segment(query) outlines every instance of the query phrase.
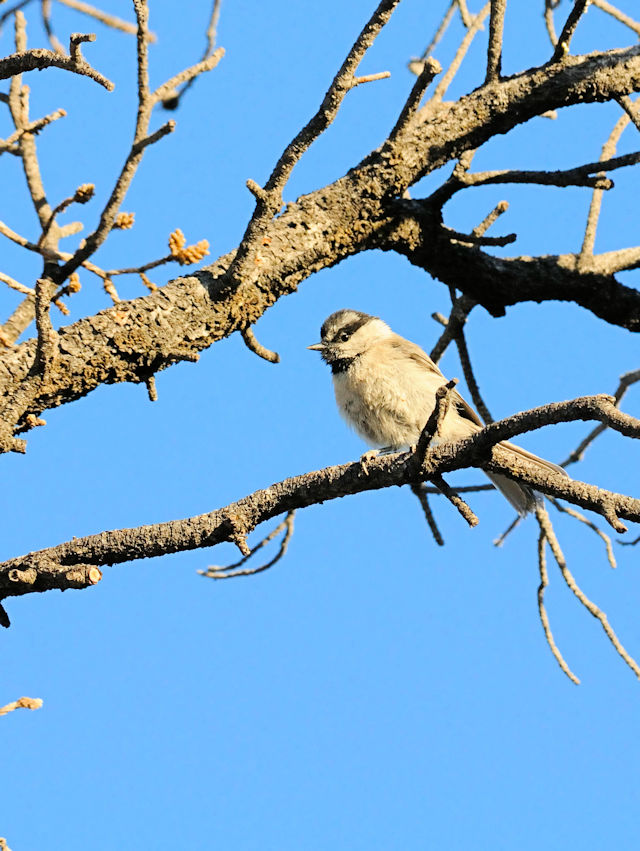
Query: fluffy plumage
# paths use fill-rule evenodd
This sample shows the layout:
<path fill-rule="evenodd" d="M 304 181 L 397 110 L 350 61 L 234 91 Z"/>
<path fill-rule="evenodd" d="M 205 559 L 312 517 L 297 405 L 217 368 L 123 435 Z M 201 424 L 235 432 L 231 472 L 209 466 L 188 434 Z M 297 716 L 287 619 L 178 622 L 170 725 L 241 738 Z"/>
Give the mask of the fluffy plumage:
<path fill-rule="evenodd" d="M 447 381 L 438 367 L 419 346 L 394 333 L 388 325 L 378 318 L 358 311 L 343 309 L 330 315 L 321 326 L 321 342 L 308 347 L 319 352 L 332 370 L 336 401 L 341 415 L 371 447 L 399 450 L 415 445 L 435 405 L 435 392 Z M 443 438 L 453 441 L 467 437 L 483 427 L 482 421 L 457 391 L 453 391 L 450 406 L 442 427 Z M 534 508 L 535 501 L 531 490 L 503 476 L 485 473 L 521 515 Z M 539 465 L 544 469 L 566 474 L 562 468 L 506 441 L 502 445 L 523 458 Z"/>

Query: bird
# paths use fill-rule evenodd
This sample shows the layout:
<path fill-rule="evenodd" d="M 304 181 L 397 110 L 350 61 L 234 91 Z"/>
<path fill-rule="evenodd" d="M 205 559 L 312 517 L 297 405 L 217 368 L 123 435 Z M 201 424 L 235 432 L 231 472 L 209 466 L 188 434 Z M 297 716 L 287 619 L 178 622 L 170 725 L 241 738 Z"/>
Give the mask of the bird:
<path fill-rule="evenodd" d="M 389 325 L 380 318 L 357 310 L 341 309 L 331 314 L 321 326 L 321 342 L 310 345 L 308 349 L 319 352 L 331 369 L 337 406 L 341 415 L 366 443 L 384 453 L 405 451 L 416 445 L 436 403 L 436 391 L 447 381 L 440 369 L 421 347 L 393 332 Z M 453 390 L 450 397 L 450 406 L 442 424 L 441 437 L 443 441 L 454 441 L 471 436 L 483 428 L 482 420 L 457 391 Z M 534 509 L 537 497 L 531 489 L 500 474 L 483 471 L 522 517 Z M 544 471 L 567 475 L 563 468 L 504 440 L 500 445 Z"/>

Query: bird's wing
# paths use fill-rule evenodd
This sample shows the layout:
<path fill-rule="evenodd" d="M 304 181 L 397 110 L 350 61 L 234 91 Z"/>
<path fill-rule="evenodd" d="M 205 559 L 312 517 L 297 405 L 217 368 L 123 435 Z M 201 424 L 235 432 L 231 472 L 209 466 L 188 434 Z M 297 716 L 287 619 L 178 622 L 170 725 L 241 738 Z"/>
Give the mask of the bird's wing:
<path fill-rule="evenodd" d="M 416 344 L 399 336 L 397 346 L 412 360 L 422 368 L 437 376 L 442 379 L 442 384 L 446 384 L 447 380 L 438 367 L 428 355 Z M 451 395 L 451 400 L 459 416 L 470 421 L 481 428 L 484 427 L 484 424 L 472 407 L 467 403 L 457 390 L 454 390 Z"/>

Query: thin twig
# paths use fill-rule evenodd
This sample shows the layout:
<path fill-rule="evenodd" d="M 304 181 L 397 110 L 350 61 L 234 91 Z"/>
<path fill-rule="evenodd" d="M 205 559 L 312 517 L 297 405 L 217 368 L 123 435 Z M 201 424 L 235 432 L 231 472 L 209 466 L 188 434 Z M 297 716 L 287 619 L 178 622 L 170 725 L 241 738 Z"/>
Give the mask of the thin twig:
<path fill-rule="evenodd" d="M 499 246 L 505 246 L 516 241 L 517 237 L 516 233 L 507 234 L 500 237 L 494 237 L 478 236 L 474 234 L 465 234 L 454 230 L 443 225 L 443 231 L 446 236 L 453 241 L 459 242 L 472 245 Z"/>
<path fill-rule="evenodd" d="M 201 575 L 215 579 L 226 579 L 241 576 L 255 575 L 268 569 L 275 564 L 285 555 L 294 530 L 294 521 L 295 511 L 289 511 L 283 521 L 279 524 L 247 554 L 239 561 L 226 567 L 213 566 L 204 571 L 197 571 Z M 236 569 L 247 562 L 247 560 L 279 534 L 283 530 L 285 530 L 279 549 L 275 556 L 267 563 L 254 568 Z"/>
<path fill-rule="evenodd" d="M 49 124 L 67 115 L 66 110 L 59 109 L 41 118 L 31 122 L 26 127 L 15 130 L 10 136 L 3 140 L 0 140 L 0 154 L 6 151 L 14 152 L 20 155 L 19 148 L 13 149 L 15 145 L 25 133 L 37 134 L 42 129 Z"/>
<path fill-rule="evenodd" d="M 389 135 L 390 140 L 396 138 L 403 129 L 410 125 L 419 108 L 421 100 L 427 88 L 437 74 L 441 73 L 442 68 L 439 62 L 430 56 L 424 62 L 423 67 L 417 78 L 398 118 L 394 127 Z"/>
<path fill-rule="evenodd" d="M 488 84 L 498 79 L 501 73 L 502 49 L 502 44 L 504 20 L 507 0 L 491 0 L 491 8 L 489 30 L 489 41 L 487 55 L 487 70 L 485 83 Z"/>
<path fill-rule="evenodd" d="M 637 35 L 640 37 L 640 23 L 636 21 L 605 0 L 591 0 L 593 6 L 595 6 L 632 30 Z"/>
<path fill-rule="evenodd" d="M 433 37 L 423 52 L 420 61 L 421 62 L 427 59 L 431 54 L 444 35 L 452 19 L 456 9 L 458 6 L 458 0 L 452 0 Z"/>
<path fill-rule="evenodd" d="M 453 304 L 448 320 L 445 320 L 445 329 L 432 349 L 430 353 L 430 358 L 437 364 L 443 355 L 449 345 L 454 339 L 459 328 L 464 326 L 471 311 L 477 303 L 467 295 L 462 295 Z"/>
<path fill-rule="evenodd" d="M 463 39 L 457 51 L 451 64 L 444 75 L 440 80 L 429 102 L 423 109 L 429 109 L 429 104 L 440 102 L 454 78 L 474 38 L 481 29 L 484 21 L 490 10 L 490 3 L 486 3 L 475 17 L 472 25 L 468 30 Z"/>
<path fill-rule="evenodd" d="M 600 537 L 604 542 L 607 555 L 607 559 L 611 567 L 615 569 L 617 565 L 610 537 L 605 533 L 594 523 L 578 511 L 568 506 L 564 506 L 554 497 L 548 496 L 547 498 L 551 504 L 555 507 L 558 512 L 567 514 L 583 523 Z"/>
<path fill-rule="evenodd" d="M 499 547 L 503 545 L 505 540 L 511 533 L 520 523 L 524 518 L 524 516 L 518 513 L 510 524 L 506 529 L 498 538 L 494 539 L 493 544 L 495 547 Z"/>
<path fill-rule="evenodd" d="M 412 491 L 419 501 L 426 519 L 428 525 L 436 543 L 439 546 L 444 546 L 444 540 L 439 529 L 429 502 L 426 488 L 424 483 L 410 484 Z M 436 492 L 443 493 L 439 488 L 434 488 Z"/>
<path fill-rule="evenodd" d="M 177 262 L 177 258 L 172 254 L 169 254 L 161 258 L 136 267 L 128 267 L 119 269 L 107 270 L 105 271 L 104 275 L 110 277 L 126 274 L 140 274 L 170 262 Z"/>
<path fill-rule="evenodd" d="M 205 33 L 206 43 L 205 49 L 202 56 L 202 61 L 213 55 L 215 48 L 216 38 L 221 6 L 221 0 L 214 0 L 208 25 Z M 168 94 L 163 98 L 162 103 L 163 107 L 170 110 L 177 109 L 182 98 L 195 82 L 197 76 L 194 76 L 185 83 L 180 91 L 176 89 L 172 93 Z"/>
<path fill-rule="evenodd" d="M 539 614 L 547 642 L 553 654 L 561 669 L 572 682 L 579 685 L 580 681 L 573 673 L 567 664 L 562 655 L 554 640 L 544 602 L 544 598 L 545 590 L 548 585 L 548 575 L 545 550 L 546 536 L 541 527 L 538 539 L 538 561 L 540 577 L 540 583 L 537 594 Z"/>
<path fill-rule="evenodd" d="M 95 230 L 87 236 L 82 245 L 57 273 L 59 282 L 64 280 L 82 264 L 104 243 L 112 229 L 120 207 L 123 202 L 147 147 L 174 129 L 176 122 L 168 122 L 152 134 L 148 132 L 150 118 L 155 104 L 161 99 L 166 88 L 182 82 L 203 71 L 212 69 L 222 57 L 224 51 L 219 49 L 207 60 L 180 73 L 152 93 L 149 88 L 148 55 L 149 30 L 148 25 L 148 9 L 145 0 L 134 0 L 137 23 L 138 106 L 136 124 L 131 149 L 110 196 L 100 216 L 99 222 Z"/>
<path fill-rule="evenodd" d="M 280 357 L 278 353 L 270 350 L 265 347 L 258 341 L 250 327 L 241 330 L 241 335 L 246 346 L 253 352 L 261 358 L 272 363 L 280 363 Z"/>
<path fill-rule="evenodd" d="M 58 53 L 62 55 L 67 55 L 62 45 L 55 35 L 51 22 L 51 0 L 41 0 L 41 15 L 44 28 L 49 41 L 53 49 Z"/>
<path fill-rule="evenodd" d="M 473 16 L 469 12 L 466 2 L 466 0 L 457 0 L 458 7 L 463 24 L 467 30 L 472 26 L 474 21 Z"/>
<path fill-rule="evenodd" d="M 434 408 L 429 417 L 420 435 L 416 448 L 416 458 L 423 459 L 434 437 L 439 436 L 446 416 L 450 406 L 451 396 L 459 380 L 454 378 L 444 384 L 436 390 Z"/>
<path fill-rule="evenodd" d="M 68 7 L 89 16 L 111 28 L 129 34 L 136 35 L 137 28 L 135 24 L 123 20 L 109 13 L 103 11 L 80 0 L 59 0 L 57 1 Z M 154 34 L 150 32 L 146 35 L 150 42 L 154 42 L 156 38 Z"/>
<path fill-rule="evenodd" d="M 636 105 L 628 95 L 622 95 L 615 99 L 625 111 L 636 127 L 636 128 L 640 130 L 640 114 Z"/>
<path fill-rule="evenodd" d="M 494 420 L 481 394 L 478 383 L 473 370 L 467 345 L 463 327 L 461 326 L 454 337 L 465 379 L 466 384 L 469 389 L 473 402 L 484 423 L 488 424 L 494 421 Z"/>
<path fill-rule="evenodd" d="M 451 488 L 441 475 L 430 477 L 430 480 L 454 506 L 466 521 L 471 528 L 475 527 L 479 522 L 478 518 L 467 503 L 459 496 L 459 492 Z"/>
<path fill-rule="evenodd" d="M 15 4 L 4 11 L 0 17 L 0 30 L 4 23 L 10 18 L 18 11 L 24 8 L 34 0 L 21 0 Z"/>
<path fill-rule="evenodd" d="M 41 708 L 43 704 L 42 699 L 36 698 L 22 697 L 17 700 L 6 705 L 0 708 L 0 716 L 3 716 L 20 708 L 24 708 L 34 710 Z"/>
<path fill-rule="evenodd" d="M 590 432 L 560 465 L 565 468 L 573 464 L 581 461 L 587 448 L 593 443 L 595 439 L 607 429 L 606 423 L 601 423 Z M 619 383 L 614 395 L 614 404 L 619 407 L 620 402 L 626 393 L 629 387 L 640 380 L 640 369 L 623 374 L 620 378 Z"/>
<path fill-rule="evenodd" d="M 640 151 L 585 164 L 571 169 L 548 171 L 526 170 L 496 170 L 472 173 L 463 168 L 456 168 L 450 178 L 429 196 L 428 201 L 440 207 L 461 189 L 496 184 L 532 184 L 563 187 L 586 187 L 606 191 L 613 187 L 613 181 L 607 177 L 606 172 L 640 163 Z"/>
<path fill-rule="evenodd" d="M 24 298 L 3 325 L 0 328 L 0 345 L 10 348 L 13 347 L 17 340 L 32 322 L 35 316 L 35 295 Z"/>
<path fill-rule="evenodd" d="M 574 34 L 580 19 L 589 6 L 590 0 L 575 0 L 575 3 L 566 21 L 560 36 L 558 40 L 552 57 L 551 62 L 558 62 L 568 54 L 571 40 Z"/>
<path fill-rule="evenodd" d="M 0 282 L 7 284 L 11 288 L 25 295 L 35 295 L 35 290 L 20 283 L 7 274 L 0 272 Z"/>
<path fill-rule="evenodd" d="M 593 192 L 587 219 L 583 241 L 580 253 L 579 264 L 585 262 L 593 253 L 597 228 L 601 209 L 603 190 L 596 187 Z M 624 114 L 617 121 L 602 149 L 601 160 L 606 161 L 612 158 L 621 135 L 624 130 L 628 125 L 630 120 L 628 115 Z M 603 171 L 600 175 L 605 176 Z"/>
<path fill-rule="evenodd" d="M 483 219 L 481 223 L 474 228 L 472 232 L 473 236 L 483 236 L 486 232 L 495 222 L 499 217 L 501 215 L 506 212 L 509 206 L 507 201 L 504 200 L 499 202 L 487 216 Z"/>
<path fill-rule="evenodd" d="M 553 11 L 557 6 L 560 0 L 545 0 L 544 20 L 551 44 L 555 48 L 558 42 L 553 15 Z"/>
<path fill-rule="evenodd" d="M 299 132 L 284 150 L 260 194 L 256 195 L 256 208 L 246 229 L 239 247 L 226 275 L 232 281 L 238 281 L 265 223 L 277 214 L 282 204 L 282 193 L 294 167 L 312 144 L 334 120 L 345 96 L 353 87 L 355 73 L 363 57 L 391 16 L 400 0 L 382 0 L 361 32 L 331 84 L 316 114 Z"/>
<path fill-rule="evenodd" d="M 633 658 L 626 651 L 608 621 L 606 614 L 587 597 L 578 585 L 568 567 L 552 526 L 547 511 L 540 502 L 536 507 L 536 514 L 541 529 L 549 543 L 555 559 L 567 585 L 587 611 L 599 621 L 605 633 L 616 650 L 625 663 L 629 666 L 636 676 L 640 679 L 640 668 Z"/>

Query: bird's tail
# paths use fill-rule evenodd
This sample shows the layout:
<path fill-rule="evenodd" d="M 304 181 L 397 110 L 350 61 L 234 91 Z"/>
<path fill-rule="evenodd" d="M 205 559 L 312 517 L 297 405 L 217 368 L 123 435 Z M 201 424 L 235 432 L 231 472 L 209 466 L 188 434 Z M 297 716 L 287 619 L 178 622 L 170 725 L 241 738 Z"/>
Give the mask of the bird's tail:
<path fill-rule="evenodd" d="M 537 494 L 527 486 L 518 483 L 500 474 L 490 473 L 486 471 L 484 472 L 520 515 L 524 516 L 535 508 Z M 544 470 L 555 472 L 568 476 L 564 469 L 553 463 L 541 458 L 514 444 L 504 441 L 498 445 L 508 449 L 524 460 L 532 462 Z"/>

